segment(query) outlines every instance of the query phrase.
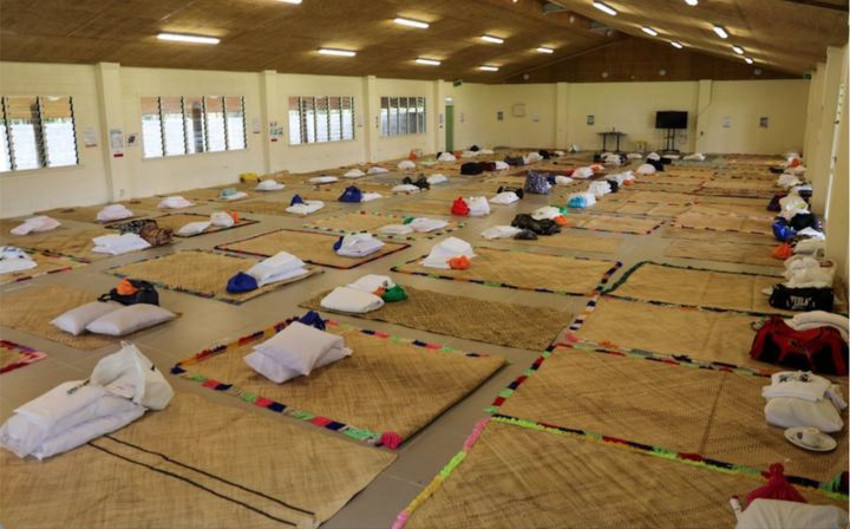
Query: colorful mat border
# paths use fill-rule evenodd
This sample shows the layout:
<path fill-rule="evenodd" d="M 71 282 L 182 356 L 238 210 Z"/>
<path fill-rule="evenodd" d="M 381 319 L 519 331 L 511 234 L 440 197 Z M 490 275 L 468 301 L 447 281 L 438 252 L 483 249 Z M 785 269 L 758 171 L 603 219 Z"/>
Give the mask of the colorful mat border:
<path fill-rule="evenodd" d="M 24 357 L 13 363 L 0 368 L 0 375 L 1 375 L 26 366 L 47 358 L 47 354 L 14 342 L 6 340 L 0 340 L 0 348 L 11 350 L 16 350 L 24 355 L 22 356 Z"/>
<path fill-rule="evenodd" d="M 210 218 L 209 215 L 193 212 L 185 212 L 183 213 L 174 212 L 161 215 L 153 216 L 147 215 L 140 217 L 119 220 L 110 222 L 104 226 L 107 229 L 118 230 L 122 223 L 137 220 L 151 220 L 156 221 L 162 218 L 181 215 L 186 216 L 194 216 L 199 217 L 199 221 Z M 173 235 L 179 238 L 190 238 L 230 230 L 259 223 L 259 220 L 240 217 L 240 221 L 229 227 L 215 227 L 211 226 L 201 233 L 190 235 L 180 235 L 175 231 Z"/>
<path fill-rule="evenodd" d="M 491 287 L 515 290 L 520 290 L 567 296 L 592 296 L 603 291 L 610 279 L 624 264 L 619 261 L 615 261 L 612 266 L 603 275 L 600 280 L 591 292 L 572 292 L 560 291 L 543 288 L 529 288 L 516 286 L 511 284 L 485 280 L 461 278 L 443 275 L 437 272 L 432 273 L 400 271 L 400 267 L 412 264 L 428 256 L 422 255 L 398 265 L 393 266 L 390 270 L 395 273 L 443 280 L 463 282 Z M 516 249 L 495 248 L 486 246 L 478 246 L 488 250 L 511 253 L 519 253 L 588 261 L 596 260 L 588 257 L 569 256 L 552 254 L 537 254 Z"/>
<path fill-rule="evenodd" d="M 289 405 L 263 397 L 257 393 L 245 391 L 228 383 L 208 378 L 201 373 L 190 372 L 186 367 L 198 364 L 211 357 L 219 355 L 238 347 L 269 338 L 299 318 L 295 317 L 277 323 L 272 326 L 225 343 L 216 345 L 178 362 L 171 369 L 171 374 L 190 381 L 196 382 L 211 390 L 224 393 L 273 412 L 283 414 L 341 434 L 353 439 L 375 446 L 396 449 L 407 440 L 396 433 L 391 431 L 378 432 L 361 428 L 302 410 L 293 410 Z M 451 354 L 458 354 L 471 358 L 491 357 L 492 355 L 459 350 L 451 347 L 401 337 L 387 333 L 363 328 L 326 319 L 326 325 L 337 327 L 347 330 L 356 330 L 363 334 L 419 347 L 440 353 Z"/>
<path fill-rule="evenodd" d="M 424 233 L 421 237 L 395 235 L 388 235 L 375 233 L 375 236 L 383 239 L 394 240 L 414 241 L 425 240 L 431 240 L 447 234 L 452 233 L 465 226 L 464 222 L 451 221 L 456 222 L 456 226 L 452 228 L 442 229 L 431 232 Z M 325 217 L 321 220 L 327 220 L 341 217 L 357 213 L 368 216 L 379 216 L 398 220 L 400 224 L 405 218 L 416 217 L 413 215 L 400 215 L 393 213 L 387 213 L 379 211 L 369 212 L 361 210 L 357 212 L 342 213 Z M 372 233 L 367 230 L 355 231 L 336 230 L 319 226 L 312 223 L 305 223 L 301 227 L 307 230 L 340 235 L 352 233 Z"/>
<path fill-rule="evenodd" d="M 258 298 L 263 295 L 244 300 L 238 300 L 230 299 L 208 293 L 180 287 L 175 287 L 156 282 L 150 282 L 155 286 L 163 289 L 187 294 L 206 299 L 210 299 L 238 306 Z M 114 272 L 116 269 L 135 264 L 158 260 L 167 258 L 177 254 L 178 252 L 162 255 L 111 267 L 104 270 L 105 273 L 122 279 L 131 277 L 127 275 Z M 286 282 L 282 282 L 278 287 L 267 292 L 265 294 L 273 292 L 290 284 L 293 284 L 325 272 L 320 268 L 310 268 L 310 274 L 294 281 Z M 246 259 L 246 257 L 239 255 L 233 255 L 226 253 L 200 249 L 187 249 L 180 252 L 186 252 L 207 253 L 235 259 Z"/>
<path fill-rule="evenodd" d="M 482 419 L 478 422 L 462 447 L 429 483 L 399 514 L 390 529 L 404 529 L 412 514 L 428 500 L 463 463 L 472 449 L 491 422 L 529 429 L 554 435 L 561 435 L 587 442 L 592 442 L 623 450 L 627 450 L 681 464 L 727 474 L 744 476 L 762 483 L 768 482 L 768 472 L 741 465 L 737 465 L 703 457 L 698 454 L 681 453 L 653 446 L 586 431 L 526 420 L 506 415 L 497 414 L 489 418 Z M 832 499 L 847 501 L 848 495 L 840 491 L 842 484 L 847 482 L 847 472 L 843 472 L 830 482 L 821 482 L 793 476 L 786 476 L 789 482 L 796 486 L 819 492 Z"/>
<path fill-rule="evenodd" d="M 281 228 L 252 236 L 216 245 L 214 249 L 225 253 L 266 258 L 271 256 L 271 255 L 235 250 L 227 248 L 230 245 L 240 243 L 258 238 L 264 236 L 284 231 L 316 235 L 331 235 L 314 230 L 299 230 L 287 228 Z M 407 249 L 412 245 L 400 242 L 394 242 L 401 246 L 397 249 L 360 261 L 347 267 L 333 265 L 322 263 L 307 259 L 303 259 L 305 263 L 328 268 L 342 270 L 350 270 L 389 256 Z"/>

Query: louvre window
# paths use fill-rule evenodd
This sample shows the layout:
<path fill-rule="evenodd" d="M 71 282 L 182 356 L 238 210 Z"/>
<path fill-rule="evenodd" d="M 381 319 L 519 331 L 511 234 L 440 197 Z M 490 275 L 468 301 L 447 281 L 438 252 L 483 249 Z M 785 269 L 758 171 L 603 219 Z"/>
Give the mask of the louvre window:
<path fill-rule="evenodd" d="M 0 171 L 8 171 L 79 165 L 72 97 L 1 97 L 2 104 L 0 110 L 0 148 L 2 152 L 0 163 Z"/>
<path fill-rule="evenodd" d="M 424 97 L 382 97 L 380 110 L 381 136 L 394 136 L 420 134 L 426 133 L 426 106 Z"/>
<path fill-rule="evenodd" d="M 145 158 L 151 158 L 208 152 L 245 149 L 247 144 L 246 137 L 244 98 L 240 96 L 208 96 L 204 97 L 145 97 L 141 98 L 143 153 Z"/>
<path fill-rule="evenodd" d="M 354 97 L 289 97 L 289 144 L 294 145 L 346 141 L 354 139 Z"/>

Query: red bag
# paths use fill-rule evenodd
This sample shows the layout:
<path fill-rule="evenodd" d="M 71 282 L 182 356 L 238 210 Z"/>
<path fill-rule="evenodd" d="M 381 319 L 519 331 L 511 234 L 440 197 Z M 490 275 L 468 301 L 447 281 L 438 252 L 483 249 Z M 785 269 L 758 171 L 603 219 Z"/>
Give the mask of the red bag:
<path fill-rule="evenodd" d="M 848 346 L 837 330 L 831 327 L 823 327 L 800 331 L 795 330 L 789 326 L 778 316 L 771 316 L 758 332 L 751 347 L 750 356 L 756 360 L 806 371 L 843 376 L 847 374 Z"/>
<path fill-rule="evenodd" d="M 784 468 L 782 464 L 776 463 L 769 466 L 769 480 L 767 484 L 749 493 L 746 498 L 747 507 L 756 499 L 770 499 L 804 503 L 808 502 L 787 480 L 784 475 Z"/>
<path fill-rule="evenodd" d="M 458 197 L 454 202 L 451 209 L 451 214 L 459 216 L 469 216 L 469 208 L 467 204 L 462 197 Z"/>

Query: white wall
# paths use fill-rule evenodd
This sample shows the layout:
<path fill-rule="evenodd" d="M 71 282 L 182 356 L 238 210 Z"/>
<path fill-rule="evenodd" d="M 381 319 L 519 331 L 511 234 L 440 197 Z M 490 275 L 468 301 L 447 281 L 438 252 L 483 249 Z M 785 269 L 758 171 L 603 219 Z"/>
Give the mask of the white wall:
<path fill-rule="evenodd" d="M 358 163 L 406 157 L 413 148 L 431 153 L 444 148 L 445 128 L 440 128 L 439 115 L 445 112 L 445 98 L 453 98 L 455 150 L 471 146 L 548 147 L 563 148 L 574 142 L 589 150 L 600 148 L 598 132 L 616 127 L 629 135 L 622 147 L 630 150 L 635 140 L 647 141 L 653 150 L 663 146 L 661 132 L 653 129 L 656 110 L 688 110 L 692 126 L 678 144 L 680 149 L 710 152 L 776 153 L 803 146 L 808 80 L 775 81 L 492 85 L 466 84 L 456 87 L 447 82 L 285 74 L 126 68 L 116 64 L 74 65 L 0 63 L 0 95 L 71 95 L 74 99 L 81 166 L 0 174 L 0 216 L 9 217 L 60 206 L 96 204 L 124 198 L 174 192 L 236 181 L 239 173 L 287 170 L 294 172 L 312 171 Z M 144 96 L 200 96 L 205 95 L 240 95 L 245 97 L 247 146 L 245 150 L 150 159 L 142 159 L 142 146 L 126 147 L 124 158 L 113 158 L 108 151 L 107 128 L 121 128 L 125 134 L 141 132 L 140 98 Z M 355 97 L 355 140 L 330 144 L 289 146 L 288 101 L 290 96 L 350 95 Z M 425 97 L 429 115 L 426 134 L 391 138 L 381 137 L 378 120 L 381 96 Z M 285 131 L 279 142 L 270 142 L 269 121 L 277 121 Z M 97 147 L 83 147 L 83 132 L 91 128 L 99 139 Z M 525 105 L 525 117 L 513 117 L 512 109 L 515 104 Z M 758 117 L 770 117 L 769 129 L 758 128 Z M 732 117 L 732 129 L 723 129 L 723 117 Z M 595 125 L 586 125 L 587 114 L 595 115 Z M 251 132 L 257 119 L 261 132 Z M 498 111 L 505 113 L 503 121 L 496 120 Z"/>
<path fill-rule="evenodd" d="M 107 201 L 108 193 L 104 165 L 104 143 L 99 121 L 98 98 L 94 66 L 76 65 L 9 63 L 2 62 L 0 66 L 0 94 L 4 96 L 72 96 L 77 130 L 78 146 L 80 165 L 73 167 L 53 168 L 0 173 L 0 214 L 4 217 L 71 204 L 88 205 Z M 83 144 L 82 132 L 91 128 L 100 139 L 96 147 L 86 148 Z"/>

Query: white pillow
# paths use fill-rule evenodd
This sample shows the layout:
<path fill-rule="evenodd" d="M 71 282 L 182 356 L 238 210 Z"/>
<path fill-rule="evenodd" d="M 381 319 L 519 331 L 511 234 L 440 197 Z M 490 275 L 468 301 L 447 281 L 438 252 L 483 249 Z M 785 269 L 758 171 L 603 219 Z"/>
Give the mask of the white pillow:
<path fill-rule="evenodd" d="M 801 427 L 814 427 L 824 432 L 830 433 L 840 431 L 844 425 L 842 418 L 835 407 L 829 399 L 823 399 L 815 402 L 793 397 L 778 397 L 769 399 L 764 409 L 765 417 L 768 423 L 782 428 Z"/>
<path fill-rule="evenodd" d="M 344 340 L 339 336 L 325 332 L 299 322 L 294 322 L 270 339 L 254 348 L 254 352 L 260 352 L 276 362 L 298 374 L 309 375 L 313 368 L 317 367 L 320 360 L 329 354 L 334 358 L 339 358 L 339 354 L 333 353 L 333 349 L 342 349 L 351 353 L 344 346 Z"/>
<path fill-rule="evenodd" d="M 848 524 L 848 513 L 836 506 L 804 504 L 796 502 L 767 499 L 755 499 L 746 509 L 738 519 L 736 529 L 842 529 Z"/>
<path fill-rule="evenodd" d="M 174 313 L 155 305 L 149 304 L 134 304 L 109 313 L 93 321 L 86 326 L 86 330 L 93 333 L 114 336 L 122 336 L 172 320 L 176 317 Z"/>
<path fill-rule="evenodd" d="M 286 382 L 301 375 L 299 372 L 284 365 L 262 351 L 256 350 L 244 357 L 246 364 L 256 371 L 270 380 L 278 384 Z M 351 350 L 346 348 L 332 348 L 314 363 L 313 369 L 320 368 L 342 359 L 351 355 Z"/>
<path fill-rule="evenodd" d="M 114 301 L 101 302 L 100 301 L 91 302 L 68 311 L 59 316 L 50 322 L 54 326 L 61 330 L 71 334 L 77 336 L 85 332 L 88 325 L 92 322 L 110 313 L 121 309 L 123 305 Z"/>
<path fill-rule="evenodd" d="M 197 235 L 203 232 L 209 228 L 211 224 L 209 221 L 201 221 L 197 222 L 191 222 L 184 225 L 178 230 L 177 234 L 181 236 L 190 236 Z"/>

